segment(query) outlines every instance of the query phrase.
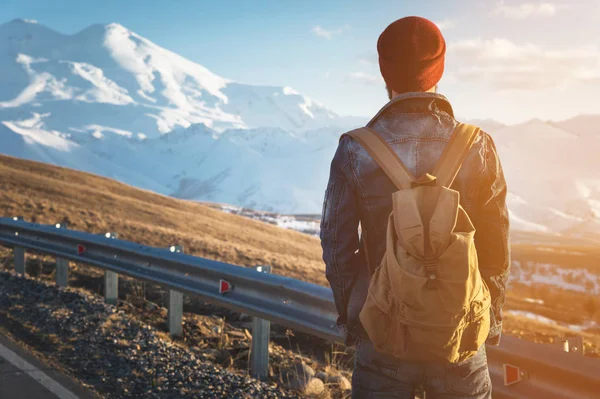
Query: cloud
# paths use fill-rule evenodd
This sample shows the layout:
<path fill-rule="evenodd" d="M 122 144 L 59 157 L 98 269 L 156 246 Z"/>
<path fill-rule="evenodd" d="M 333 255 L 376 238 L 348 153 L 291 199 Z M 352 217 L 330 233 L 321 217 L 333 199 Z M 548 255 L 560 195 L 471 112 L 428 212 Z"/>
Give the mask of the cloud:
<path fill-rule="evenodd" d="M 566 86 L 579 83 L 588 84 L 596 84 L 600 77 L 600 49 L 594 46 L 569 49 L 565 50 L 550 50 L 531 44 L 517 44 L 505 39 L 496 39 L 488 40 L 477 39 L 458 42 L 450 45 L 448 49 L 448 56 L 449 70 L 459 82 L 469 82 L 482 83 L 496 90 L 518 90 L 533 91 Z M 453 70 L 452 65 L 458 66 Z"/>
<path fill-rule="evenodd" d="M 376 76 L 368 73 L 362 72 L 352 72 L 347 77 L 348 79 L 356 82 L 365 84 L 370 85 L 378 85 L 383 84 L 383 80 L 380 76 Z"/>
<path fill-rule="evenodd" d="M 328 30 L 322 27 L 317 25 L 312 28 L 312 32 L 317 36 L 325 38 L 329 40 L 330 40 L 334 37 L 333 36 L 342 34 L 346 30 L 350 29 L 350 25 L 345 25 L 344 27 L 333 30 Z"/>
<path fill-rule="evenodd" d="M 439 22 L 436 22 L 436 24 L 441 31 L 443 31 L 454 28 L 456 25 L 455 20 L 445 19 Z"/>
<path fill-rule="evenodd" d="M 556 15 L 559 10 L 570 8 L 565 4 L 558 4 L 549 2 L 531 3 L 525 3 L 510 5 L 508 5 L 503 1 L 498 3 L 492 13 L 493 15 L 500 16 L 511 19 L 524 19 L 532 17 L 552 17 Z"/>

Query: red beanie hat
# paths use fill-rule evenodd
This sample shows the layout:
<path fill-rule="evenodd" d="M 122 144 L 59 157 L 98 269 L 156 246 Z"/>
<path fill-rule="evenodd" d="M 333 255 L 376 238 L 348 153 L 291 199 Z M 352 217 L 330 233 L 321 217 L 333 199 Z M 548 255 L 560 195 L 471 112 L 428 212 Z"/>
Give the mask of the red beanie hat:
<path fill-rule="evenodd" d="M 377 47 L 379 58 L 380 71 L 389 89 L 393 90 L 398 93 L 429 90 L 439 82 L 443 74 L 446 48 L 446 43 L 438 26 L 425 18 L 411 16 L 397 20 L 389 25 L 379 37 Z"/>

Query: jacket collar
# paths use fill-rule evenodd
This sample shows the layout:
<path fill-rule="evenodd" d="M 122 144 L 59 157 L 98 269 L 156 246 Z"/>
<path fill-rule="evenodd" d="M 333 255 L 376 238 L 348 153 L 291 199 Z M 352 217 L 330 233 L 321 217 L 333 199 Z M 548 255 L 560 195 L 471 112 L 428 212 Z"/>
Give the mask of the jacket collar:
<path fill-rule="evenodd" d="M 381 109 L 371 120 L 367 125 L 370 127 L 380 118 L 395 113 L 421 113 L 428 112 L 435 113 L 444 112 L 454 117 L 452 106 L 446 97 L 442 94 L 429 92 L 409 92 L 398 95 L 381 108 Z"/>

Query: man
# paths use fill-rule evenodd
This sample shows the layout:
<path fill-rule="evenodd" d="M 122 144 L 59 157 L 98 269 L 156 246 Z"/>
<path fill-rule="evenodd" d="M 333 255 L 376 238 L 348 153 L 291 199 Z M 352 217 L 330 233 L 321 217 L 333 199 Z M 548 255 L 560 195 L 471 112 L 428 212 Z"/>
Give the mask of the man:
<path fill-rule="evenodd" d="M 398 189 L 362 145 L 349 136 L 343 136 L 331 164 L 330 177 L 325 194 L 321 227 L 321 238 L 327 278 L 331 286 L 339 315 L 338 325 L 345 334 L 347 346 L 356 344 L 353 384 L 353 398 L 413 398 L 415 389 L 422 386 L 427 393 L 427 399 L 444 398 L 491 398 L 491 386 L 484 344 L 469 360 L 456 363 L 410 362 L 376 351 L 358 317 L 366 299 L 373 270 L 381 261 L 386 248 L 386 226 L 392 207 L 392 193 Z M 390 100 L 368 124 L 391 148 L 415 177 L 432 171 L 458 124 L 449 101 L 435 90 L 444 70 L 446 44 L 438 27 L 428 20 L 417 17 L 406 17 L 393 22 L 380 36 L 377 45 L 380 69 L 386 84 Z M 490 135 L 480 131 L 472 145 L 452 186 L 460 195 L 460 203 L 470 218 L 476 231 L 475 238 L 480 273 L 491 294 L 491 323 L 487 342 L 490 346 L 499 344 L 502 327 L 502 314 L 510 262 L 508 235 L 509 224 L 506 203 L 507 188 L 496 149 Z M 366 239 L 367 254 L 358 231 L 359 225 L 369 233 Z"/>

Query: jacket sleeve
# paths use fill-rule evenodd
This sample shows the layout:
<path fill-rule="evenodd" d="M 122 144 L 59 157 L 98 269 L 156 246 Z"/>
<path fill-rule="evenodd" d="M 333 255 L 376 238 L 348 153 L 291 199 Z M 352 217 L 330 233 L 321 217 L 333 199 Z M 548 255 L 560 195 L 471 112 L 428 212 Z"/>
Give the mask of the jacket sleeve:
<path fill-rule="evenodd" d="M 342 330 L 348 341 L 347 330 L 347 311 L 350 294 L 359 273 L 357 251 L 359 247 L 358 225 L 359 221 L 359 213 L 357 197 L 353 188 L 344 171 L 350 168 L 349 152 L 346 150 L 349 139 L 343 138 L 340 142 L 331 164 L 329 180 L 325 194 L 320 230 L 320 236 L 323 253 L 323 259 L 326 266 L 326 276 L 330 284 L 339 316 L 336 323 Z"/>
<path fill-rule="evenodd" d="M 505 297 L 510 268 L 509 223 L 509 216 L 506 201 L 507 187 L 503 171 L 494 142 L 490 136 L 485 133 L 485 157 L 484 168 L 479 176 L 474 217 L 473 221 L 476 229 L 475 240 L 478 255 L 479 267 L 482 277 L 490 289 L 492 303 L 491 314 L 491 326 L 487 343 L 495 346 L 499 344 L 502 330 L 502 311 L 505 301 Z"/>

